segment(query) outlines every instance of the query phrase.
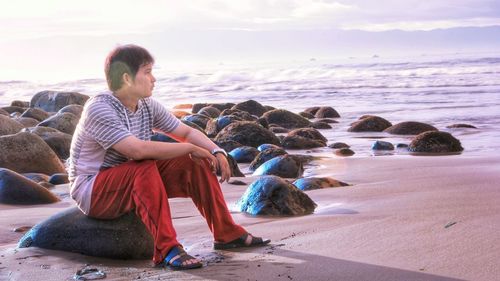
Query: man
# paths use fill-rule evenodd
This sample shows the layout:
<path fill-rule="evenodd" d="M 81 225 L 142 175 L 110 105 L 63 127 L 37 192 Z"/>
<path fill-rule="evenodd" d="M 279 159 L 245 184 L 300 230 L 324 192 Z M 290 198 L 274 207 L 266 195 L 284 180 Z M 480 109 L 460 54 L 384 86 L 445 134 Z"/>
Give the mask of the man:
<path fill-rule="evenodd" d="M 202 267 L 201 261 L 187 254 L 177 240 L 171 217 L 168 198 L 181 197 L 190 197 L 206 220 L 214 236 L 214 249 L 223 249 L 266 245 L 271 241 L 252 236 L 240 226 L 234 223 L 226 205 L 215 172 L 218 168 L 221 172 L 221 182 L 229 180 L 231 173 L 226 157 L 226 153 L 202 133 L 180 122 L 158 102 L 151 98 L 155 80 L 152 71 L 154 60 L 146 49 L 134 45 L 117 46 L 108 56 L 105 65 L 106 78 L 111 92 L 99 94 L 87 101 L 72 140 L 70 155 L 69 175 L 71 183 L 71 195 L 81 210 L 88 216 L 103 219 L 111 219 L 116 218 L 134 209 L 154 239 L 154 251 L 153 260 L 155 264 L 164 264 L 176 269 L 188 269 Z M 154 131 L 160 131 L 179 141 L 179 143 L 168 143 L 149 141 Z"/>

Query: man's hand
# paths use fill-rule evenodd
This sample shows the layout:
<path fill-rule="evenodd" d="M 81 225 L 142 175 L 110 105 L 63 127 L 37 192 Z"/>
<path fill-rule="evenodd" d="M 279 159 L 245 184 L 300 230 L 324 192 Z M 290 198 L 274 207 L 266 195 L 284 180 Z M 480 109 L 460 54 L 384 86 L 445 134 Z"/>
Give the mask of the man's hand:
<path fill-rule="evenodd" d="M 226 156 L 221 153 L 216 153 L 217 164 L 217 168 L 220 170 L 221 174 L 221 178 L 219 182 L 222 183 L 225 181 L 228 182 L 231 176 L 231 169 L 230 167 L 227 159 Z"/>
<path fill-rule="evenodd" d="M 214 173 L 217 171 L 218 162 L 217 158 L 213 155 L 207 150 L 203 148 L 199 147 L 195 145 L 192 145 L 192 149 L 190 153 L 190 156 L 193 161 L 199 164 L 201 164 L 202 161 L 206 159 L 210 165 L 211 168 Z"/>

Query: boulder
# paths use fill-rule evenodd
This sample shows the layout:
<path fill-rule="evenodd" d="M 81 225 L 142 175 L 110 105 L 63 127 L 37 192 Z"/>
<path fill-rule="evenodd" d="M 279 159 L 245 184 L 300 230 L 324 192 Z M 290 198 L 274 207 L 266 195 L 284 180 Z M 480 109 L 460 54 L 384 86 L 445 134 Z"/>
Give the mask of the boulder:
<path fill-rule="evenodd" d="M 355 152 L 349 148 L 342 148 L 335 150 L 335 152 L 334 153 L 338 156 L 351 156 L 355 154 Z"/>
<path fill-rule="evenodd" d="M 228 115 L 237 117 L 242 120 L 245 121 L 257 121 L 258 119 L 258 118 L 245 111 L 240 110 L 236 109 L 227 109 L 223 111 L 222 111 L 220 115 L 221 116 L 226 116 Z"/>
<path fill-rule="evenodd" d="M 396 148 L 401 149 L 406 149 L 410 146 L 407 144 L 401 143 L 397 143 L 399 144 L 396 144 Z"/>
<path fill-rule="evenodd" d="M 75 104 L 71 104 L 66 106 L 65 106 L 58 111 L 59 115 L 61 113 L 68 112 L 73 114 L 79 118 L 80 118 L 83 111 L 83 106 L 81 105 Z"/>
<path fill-rule="evenodd" d="M 270 126 L 269 129 L 272 133 L 277 134 L 282 133 L 286 133 L 290 132 L 290 130 L 279 126 Z"/>
<path fill-rule="evenodd" d="M 307 112 L 299 112 L 298 114 L 303 117 L 308 119 L 312 119 L 316 117 L 312 114 Z"/>
<path fill-rule="evenodd" d="M 195 114 L 190 114 L 192 115 L 187 115 L 182 118 L 182 120 L 185 120 L 193 123 L 197 125 L 204 130 L 206 127 L 207 123 L 210 119 L 210 117 L 205 116 L 207 115 Z"/>
<path fill-rule="evenodd" d="M 3 109 L 1 107 L 0 109 L 0 115 L 9 116 L 9 113 Z"/>
<path fill-rule="evenodd" d="M 305 215 L 313 213 L 316 205 L 309 196 L 288 182 L 276 176 L 264 176 L 251 183 L 237 203 L 239 210 L 253 215 L 293 216 L 300 215 Z"/>
<path fill-rule="evenodd" d="M 311 190 L 319 189 L 336 187 L 349 186 L 349 184 L 345 183 L 329 177 L 312 177 L 308 178 L 302 178 L 295 180 L 292 184 L 296 186 L 299 189 L 304 191 Z"/>
<path fill-rule="evenodd" d="M 446 132 L 436 131 L 429 131 L 418 135 L 413 139 L 409 146 L 409 151 L 414 152 L 437 153 L 453 153 L 460 152 L 464 150 L 459 140 L 454 137 L 450 134 Z"/>
<path fill-rule="evenodd" d="M 256 116 L 260 117 L 261 116 L 267 111 L 265 107 L 261 104 L 256 101 L 252 100 L 247 100 L 247 101 L 239 103 L 238 103 L 231 108 L 231 109 L 235 109 L 244 111 Z"/>
<path fill-rule="evenodd" d="M 47 91 L 43 91 L 34 95 L 31 100 L 30 106 L 36 108 L 40 108 L 48 112 L 56 112 L 68 105 L 73 104 L 84 105 L 89 98 L 89 96 L 74 92 L 67 92 Z"/>
<path fill-rule="evenodd" d="M 359 120 L 351 124 L 351 127 L 347 130 L 350 132 L 381 132 L 393 125 L 390 122 L 383 118 L 378 116 L 366 116 L 366 117 Z"/>
<path fill-rule="evenodd" d="M 46 220 L 36 225 L 19 240 L 18 247 L 21 248 L 34 247 L 78 253 L 90 256 L 102 257 L 116 259 L 151 259 L 154 247 L 152 237 L 140 219 L 132 212 L 112 220 L 100 220 L 91 218 L 86 216 L 77 208 L 73 207 L 52 216 Z"/>
<path fill-rule="evenodd" d="M 340 123 L 337 121 L 332 119 L 326 118 L 321 118 L 316 120 L 318 121 L 316 122 L 321 122 L 331 124 Z"/>
<path fill-rule="evenodd" d="M 42 182 L 48 182 L 49 178 L 49 176 L 45 174 L 41 173 L 23 173 L 22 175 L 27 178 L 37 183 Z"/>
<path fill-rule="evenodd" d="M 21 131 L 24 127 L 22 124 L 9 117 L 4 115 L 0 115 L 0 136 L 15 134 Z"/>
<path fill-rule="evenodd" d="M 275 148 L 279 149 L 282 147 L 273 144 L 265 143 L 266 144 L 262 144 L 257 147 L 257 150 L 261 152 L 269 148 Z"/>
<path fill-rule="evenodd" d="M 229 109 L 235 105 L 234 103 L 196 103 L 192 105 L 192 113 L 198 113 L 201 109 L 205 107 L 210 106 L 214 107 L 222 111 L 226 109 Z"/>
<path fill-rule="evenodd" d="M 273 175 L 285 178 L 297 178 L 301 176 L 303 172 L 303 164 L 295 160 L 295 158 L 289 155 L 280 155 L 269 160 L 264 163 L 257 168 L 253 174 L 254 175 Z"/>
<path fill-rule="evenodd" d="M 300 136 L 295 135 L 293 136 L 287 136 L 282 140 L 281 144 L 284 148 L 289 149 L 306 149 L 322 147 L 326 146 L 326 143 L 321 141 L 315 140 L 308 138 Z"/>
<path fill-rule="evenodd" d="M 74 132 L 78 123 L 79 119 L 76 115 L 73 114 L 68 112 L 63 112 L 65 113 L 60 113 L 52 116 L 45 120 L 39 123 L 38 126 L 45 127 L 50 127 L 58 130 L 61 132 L 71 135 L 73 135 Z"/>
<path fill-rule="evenodd" d="M 64 184 L 69 183 L 68 174 L 66 173 L 58 173 L 51 175 L 48 182 L 54 185 Z"/>
<path fill-rule="evenodd" d="M 7 112 L 8 112 L 9 115 L 15 113 L 23 113 L 26 109 L 27 108 L 16 106 L 5 106 L 7 107 L 2 107 L 3 110 Z"/>
<path fill-rule="evenodd" d="M 255 171 L 259 166 L 275 157 L 287 154 L 287 153 L 284 149 L 280 148 L 269 148 L 260 152 L 250 164 L 249 168 L 251 171 Z"/>
<path fill-rule="evenodd" d="M 321 107 L 316 111 L 315 116 L 317 118 L 339 118 L 340 116 L 338 112 L 333 108 L 328 106 L 324 107 Z"/>
<path fill-rule="evenodd" d="M 28 117 L 33 118 L 39 121 L 40 122 L 50 117 L 50 114 L 41 109 L 37 108 L 28 108 L 22 113 L 21 117 Z"/>
<path fill-rule="evenodd" d="M 265 143 L 269 143 L 279 145 L 280 141 L 273 133 L 259 125 L 253 122 L 247 121 L 239 121 L 231 124 L 227 126 L 219 132 L 215 138 L 215 140 L 219 142 L 232 140 L 246 146 L 258 147 L 260 145 Z"/>
<path fill-rule="evenodd" d="M 345 148 L 349 148 L 351 147 L 347 144 L 342 142 L 336 142 L 327 146 L 330 148 L 337 149 Z"/>
<path fill-rule="evenodd" d="M 226 152 L 234 150 L 235 148 L 243 146 L 243 145 L 238 142 L 232 140 L 229 140 L 225 141 L 214 141 L 215 144 L 219 147 L 225 150 Z"/>
<path fill-rule="evenodd" d="M 14 120 L 18 122 L 25 128 L 30 127 L 32 127 L 36 126 L 39 122 L 39 121 L 33 118 L 27 117 L 18 117 L 14 119 Z"/>
<path fill-rule="evenodd" d="M 316 106 L 314 107 L 310 107 L 305 109 L 303 112 L 311 114 L 314 116 L 320 108 L 321 107 Z"/>
<path fill-rule="evenodd" d="M 389 134 L 404 135 L 417 135 L 424 132 L 429 131 L 437 131 L 437 128 L 425 123 L 410 121 L 406 121 L 408 122 L 402 122 L 394 125 L 384 130 L 384 132 L 391 133 Z"/>
<path fill-rule="evenodd" d="M 229 153 L 234 159 L 237 163 L 248 163 L 252 162 L 259 153 L 259 149 L 258 151 L 255 147 L 247 146 L 243 146 L 234 149 Z"/>
<path fill-rule="evenodd" d="M 478 128 L 474 126 L 469 124 L 464 124 L 461 123 L 457 124 L 453 124 L 445 127 L 448 128 L 469 128 L 476 129 Z"/>
<path fill-rule="evenodd" d="M 325 137 L 317 130 L 313 128 L 298 128 L 300 129 L 291 130 L 293 131 L 289 132 L 287 136 L 298 136 L 302 137 L 321 142 L 326 143 L 327 141 L 326 137 Z"/>
<path fill-rule="evenodd" d="M 378 140 L 374 142 L 372 146 L 372 150 L 394 150 L 394 145 L 392 143 L 384 141 L 382 141 Z"/>
<path fill-rule="evenodd" d="M 4 136 L 0 137 L 0 163 L 0 167 L 8 168 L 19 173 L 23 173 L 36 172 L 50 175 L 56 173 L 64 173 L 65 169 L 64 166 L 52 149 L 37 135 L 27 132 L 21 132 L 13 135 Z"/>
<path fill-rule="evenodd" d="M 205 115 L 206 116 L 210 118 L 216 118 L 220 115 L 221 111 L 218 109 L 212 106 L 208 106 L 199 110 L 197 114 Z"/>
<path fill-rule="evenodd" d="M 307 119 L 299 115 L 283 109 L 275 109 L 264 113 L 263 118 L 265 118 L 269 124 L 274 124 L 288 129 L 303 128 L 311 126 L 311 122 Z"/>
<path fill-rule="evenodd" d="M 48 204 L 58 202 L 59 200 L 56 196 L 43 187 L 31 180 L 13 171 L 4 168 L 0 168 L 0 203 L 4 204 L 21 205 L 44 204 Z"/>
<path fill-rule="evenodd" d="M 11 106 L 14 106 L 26 108 L 29 107 L 29 101 L 25 101 L 15 100 L 11 102 Z"/>
<path fill-rule="evenodd" d="M 311 127 L 315 129 L 330 129 L 333 127 L 327 123 L 323 122 L 315 121 L 316 122 L 312 122 Z"/>
<path fill-rule="evenodd" d="M 225 116 L 220 116 L 216 119 L 212 119 L 208 121 L 206 126 L 205 131 L 209 137 L 214 137 L 224 128 L 230 124 L 235 122 L 242 121 L 244 120 L 234 115 L 227 115 Z"/>

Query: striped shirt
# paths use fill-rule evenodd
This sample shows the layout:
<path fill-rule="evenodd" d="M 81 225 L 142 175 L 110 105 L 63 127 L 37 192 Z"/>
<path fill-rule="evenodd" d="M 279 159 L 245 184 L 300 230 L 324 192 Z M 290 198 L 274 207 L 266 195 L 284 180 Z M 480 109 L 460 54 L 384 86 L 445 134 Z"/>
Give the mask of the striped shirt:
<path fill-rule="evenodd" d="M 70 183 L 70 195 L 76 201 L 79 208 L 86 214 L 90 211 L 92 188 L 96 177 L 100 170 L 121 164 L 130 160 L 111 147 L 126 137 L 133 135 L 142 140 L 150 140 L 154 129 L 166 132 L 171 132 L 180 124 L 179 120 L 168 111 L 157 101 L 151 98 L 146 98 L 139 100 L 137 111 L 133 112 L 126 107 L 110 92 L 106 92 L 97 95 L 88 100 L 84 107 L 82 114 L 73 136 L 71 145 L 68 171 Z"/>

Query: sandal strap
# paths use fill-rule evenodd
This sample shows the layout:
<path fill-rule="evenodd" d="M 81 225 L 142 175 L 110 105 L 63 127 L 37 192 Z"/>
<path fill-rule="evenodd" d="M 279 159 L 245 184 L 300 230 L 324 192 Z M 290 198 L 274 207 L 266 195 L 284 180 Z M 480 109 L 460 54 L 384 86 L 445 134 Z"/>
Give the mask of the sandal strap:
<path fill-rule="evenodd" d="M 182 247 L 183 246 L 174 246 L 169 252 L 166 257 L 165 260 L 170 264 L 171 264 L 183 256 L 187 255 L 187 254 Z"/>

